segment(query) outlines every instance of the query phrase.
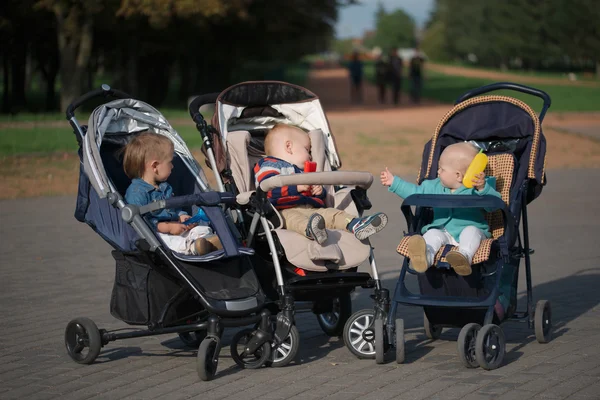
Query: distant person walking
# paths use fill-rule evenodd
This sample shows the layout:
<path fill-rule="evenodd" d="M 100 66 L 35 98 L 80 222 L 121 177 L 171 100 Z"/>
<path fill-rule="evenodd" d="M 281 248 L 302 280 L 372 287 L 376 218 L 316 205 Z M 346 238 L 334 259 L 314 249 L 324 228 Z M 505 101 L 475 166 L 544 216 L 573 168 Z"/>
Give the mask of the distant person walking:
<path fill-rule="evenodd" d="M 413 55 L 410 60 L 409 71 L 409 76 L 411 83 L 411 88 L 410 92 L 412 101 L 416 104 L 420 102 L 420 98 L 422 89 L 423 73 L 423 69 L 425 60 L 418 47 L 416 47 Z"/>
<path fill-rule="evenodd" d="M 390 56 L 388 64 L 388 78 L 390 83 L 392 87 L 393 99 L 394 104 L 397 105 L 400 103 L 400 95 L 402 80 L 402 74 L 403 66 L 402 59 L 398 56 L 396 48 L 390 52 Z"/>
<path fill-rule="evenodd" d="M 376 83 L 378 90 L 378 98 L 380 104 L 384 104 L 386 99 L 386 88 L 387 78 L 388 66 L 383 57 L 383 55 L 379 55 L 375 64 L 375 73 Z"/>
<path fill-rule="evenodd" d="M 363 63 L 360 59 L 360 54 L 355 50 L 349 65 L 349 69 L 351 81 L 351 101 L 354 103 L 361 103 L 363 98 L 363 90 L 362 86 L 363 72 Z"/>

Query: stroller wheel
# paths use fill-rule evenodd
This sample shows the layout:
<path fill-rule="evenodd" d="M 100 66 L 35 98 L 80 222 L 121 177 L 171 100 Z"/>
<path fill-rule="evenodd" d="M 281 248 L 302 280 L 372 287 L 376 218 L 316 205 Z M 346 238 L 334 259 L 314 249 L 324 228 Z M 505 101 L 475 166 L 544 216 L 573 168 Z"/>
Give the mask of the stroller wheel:
<path fill-rule="evenodd" d="M 198 348 L 201 343 L 206 336 L 207 332 L 202 330 L 199 331 L 179 333 L 178 335 L 180 339 L 184 344 L 186 346 L 192 348 Z"/>
<path fill-rule="evenodd" d="M 69 356 L 76 362 L 82 364 L 92 364 L 99 354 L 102 346 L 102 340 L 99 330 L 96 325 L 91 319 L 80 317 L 69 322 L 65 330 L 65 343 Z"/>
<path fill-rule="evenodd" d="M 375 335 L 375 358 L 377 364 L 383 364 L 385 361 L 385 354 L 387 350 L 388 346 L 384 329 L 383 319 L 375 319 L 374 325 Z"/>
<path fill-rule="evenodd" d="M 438 340 L 441 335 L 443 328 L 438 326 L 433 325 L 428 319 L 426 314 L 427 313 L 423 312 L 423 317 L 424 323 L 425 333 L 428 338 L 432 340 Z"/>
<path fill-rule="evenodd" d="M 354 355 L 360 359 L 375 359 L 375 339 L 373 323 L 374 323 L 375 318 L 373 309 L 365 309 L 356 312 L 349 318 L 344 327 L 343 335 L 344 341 L 347 347 Z"/>
<path fill-rule="evenodd" d="M 548 343 L 551 339 L 552 318 L 551 305 L 549 301 L 545 300 L 541 300 L 537 302 L 534 317 L 534 325 L 536 338 L 539 343 Z"/>
<path fill-rule="evenodd" d="M 231 341 L 230 349 L 231 355 L 236 364 L 245 369 L 257 369 L 264 365 L 271 356 L 271 347 L 268 341 L 264 343 L 253 353 L 246 353 L 245 349 L 250 340 L 255 336 L 255 329 L 243 329 L 235 334 Z"/>
<path fill-rule="evenodd" d="M 289 333 L 282 343 L 281 343 L 276 347 L 272 347 L 270 359 L 266 363 L 266 365 L 272 367 L 282 367 L 287 365 L 294 360 L 299 349 L 300 338 L 298 330 L 296 326 L 292 325 Z"/>
<path fill-rule="evenodd" d="M 207 337 L 200 344 L 197 355 L 197 371 L 199 378 L 203 381 L 211 381 L 216 374 L 218 363 L 218 342 L 213 337 Z"/>
<path fill-rule="evenodd" d="M 505 337 L 501 328 L 494 324 L 488 324 L 483 326 L 477 334 L 475 351 L 476 359 L 481 367 L 487 370 L 492 370 L 498 368 L 502 363 L 505 353 Z"/>
<path fill-rule="evenodd" d="M 343 334 L 344 328 L 345 325 L 352 313 L 352 306 L 350 292 L 337 298 L 333 299 L 333 306 L 332 311 L 319 314 L 317 314 L 317 320 L 322 330 L 329 336 L 339 336 Z"/>
<path fill-rule="evenodd" d="M 459 334 L 457 342 L 458 354 L 463 364 L 468 368 L 475 368 L 480 367 L 476 357 L 476 343 L 477 335 L 481 328 L 480 324 L 474 323 L 469 323 L 462 328 Z"/>
<path fill-rule="evenodd" d="M 395 330 L 396 334 L 395 338 L 396 342 L 395 344 L 396 350 L 396 361 L 399 365 L 405 361 L 405 346 L 404 327 L 404 323 L 403 319 L 395 319 Z"/>

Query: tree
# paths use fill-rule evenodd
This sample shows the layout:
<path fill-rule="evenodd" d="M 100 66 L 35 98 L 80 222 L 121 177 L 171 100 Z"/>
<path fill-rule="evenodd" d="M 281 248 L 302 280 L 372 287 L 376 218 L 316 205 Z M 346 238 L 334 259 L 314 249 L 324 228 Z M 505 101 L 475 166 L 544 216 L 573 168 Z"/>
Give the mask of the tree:
<path fill-rule="evenodd" d="M 415 24 L 413 20 L 407 13 L 400 9 L 387 13 L 380 3 L 376 16 L 376 35 L 364 44 L 368 47 L 378 46 L 386 52 L 392 49 L 403 47 L 413 47 L 415 44 Z"/>

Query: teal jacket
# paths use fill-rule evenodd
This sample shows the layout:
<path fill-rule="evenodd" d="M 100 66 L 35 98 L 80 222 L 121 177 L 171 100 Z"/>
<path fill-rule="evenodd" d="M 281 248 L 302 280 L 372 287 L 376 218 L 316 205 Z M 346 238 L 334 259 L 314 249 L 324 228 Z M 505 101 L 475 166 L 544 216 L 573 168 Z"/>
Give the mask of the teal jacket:
<path fill-rule="evenodd" d="M 458 241 L 460 234 L 465 227 L 469 226 L 475 226 L 483 230 L 489 239 L 491 234 L 482 209 L 472 208 L 460 208 L 456 209 L 448 208 L 433 208 L 434 213 L 433 222 L 422 229 L 422 234 L 431 228 L 440 229 L 445 229 L 454 239 Z M 501 198 L 501 195 L 495 189 L 496 179 L 493 177 L 487 177 L 485 186 L 480 192 L 474 188 L 469 189 L 462 185 L 453 192 L 442 185 L 439 178 L 432 180 L 425 180 L 419 185 L 407 182 L 396 176 L 392 184 L 388 190 L 403 198 L 407 197 L 414 194 L 438 194 L 461 195 L 492 195 Z"/>

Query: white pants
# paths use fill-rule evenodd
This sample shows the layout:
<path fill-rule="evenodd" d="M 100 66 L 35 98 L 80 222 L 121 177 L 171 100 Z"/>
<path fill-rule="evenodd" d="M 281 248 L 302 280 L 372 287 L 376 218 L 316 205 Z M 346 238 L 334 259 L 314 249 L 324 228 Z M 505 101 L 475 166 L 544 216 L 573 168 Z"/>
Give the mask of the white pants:
<path fill-rule="evenodd" d="M 213 232 L 211 227 L 199 225 L 179 235 L 174 235 L 159 233 L 158 234 L 164 243 L 172 250 L 187 255 L 195 255 L 195 251 L 194 244 L 196 240 L 202 237 L 210 236 Z"/>
<path fill-rule="evenodd" d="M 484 231 L 474 226 L 468 226 L 461 232 L 458 243 L 446 230 L 433 229 L 429 229 L 423 236 L 426 243 L 427 250 L 426 250 L 428 266 L 432 265 L 436 254 L 442 246 L 449 244 L 458 246 L 458 251 L 466 257 L 471 264 L 473 257 L 477 250 L 482 240 L 486 238 Z"/>

